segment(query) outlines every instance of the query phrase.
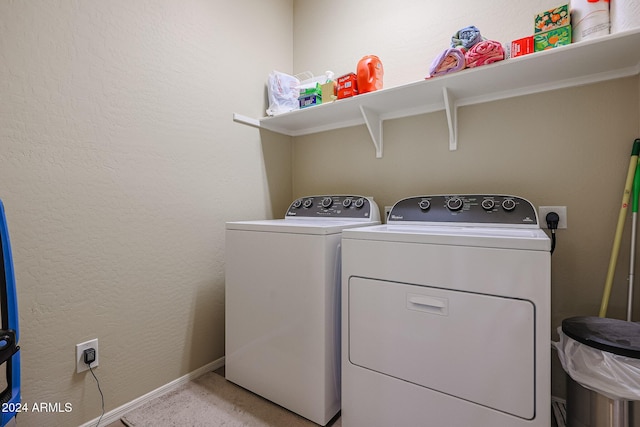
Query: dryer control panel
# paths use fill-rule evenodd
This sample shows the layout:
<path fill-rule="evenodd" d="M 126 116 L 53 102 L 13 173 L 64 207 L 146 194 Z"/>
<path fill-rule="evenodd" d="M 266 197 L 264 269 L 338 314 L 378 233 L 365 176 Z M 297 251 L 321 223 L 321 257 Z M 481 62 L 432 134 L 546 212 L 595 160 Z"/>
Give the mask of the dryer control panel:
<path fill-rule="evenodd" d="M 285 218 L 296 218 L 300 217 L 309 218 L 329 218 L 352 219 L 363 219 L 379 221 L 379 211 L 377 205 L 371 198 L 357 195 L 317 195 L 303 197 L 295 200 L 289 207 L 286 214 Z"/>
<path fill-rule="evenodd" d="M 520 197 L 508 195 L 477 194 L 469 195 L 453 194 L 451 195 L 430 195 L 410 197 L 399 201 L 393 206 L 389 214 L 389 223 L 395 223 L 404 224 L 413 222 L 422 223 L 450 223 L 462 225 L 510 226 L 539 227 L 535 207 L 527 200 Z"/>

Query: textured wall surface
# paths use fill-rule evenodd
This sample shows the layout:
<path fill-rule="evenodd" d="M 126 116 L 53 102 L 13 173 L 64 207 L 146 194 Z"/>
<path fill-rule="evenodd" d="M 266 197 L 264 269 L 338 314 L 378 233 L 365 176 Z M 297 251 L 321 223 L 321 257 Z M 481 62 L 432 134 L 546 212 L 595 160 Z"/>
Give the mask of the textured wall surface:
<path fill-rule="evenodd" d="M 552 338 L 563 318 L 579 315 L 598 315 L 632 144 L 640 134 L 640 79 L 635 77 L 464 107 L 458 110 L 458 151 L 449 152 L 447 120 L 444 111 L 384 122 L 384 157 L 378 160 L 366 127 L 360 126 L 294 138 L 294 195 L 338 192 L 367 194 L 375 197 L 379 206 L 391 205 L 401 198 L 420 194 L 465 193 L 502 193 L 519 195 L 529 199 L 537 206 L 567 206 L 569 229 L 557 231 L 558 243 L 552 259 Z M 339 10 L 331 31 L 320 32 L 312 26 L 315 8 L 312 2 L 295 1 L 294 67 L 297 72 L 308 69 L 317 74 L 331 68 L 337 75 L 354 70 L 362 55 L 373 53 L 380 57 L 385 67 L 384 86 L 391 87 L 423 79 L 432 59 L 448 45 L 451 35 L 464 26 L 475 24 L 486 37 L 505 42 L 533 33 L 533 14 L 557 6 L 555 0 L 478 2 L 470 1 L 443 2 L 423 1 L 392 2 L 380 0 L 344 2 L 329 0 L 323 4 L 329 10 Z M 624 234 L 608 315 L 617 318 L 625 318 L 630 239 L 629 220 Z M 564 374 L 556 362 L 553 375 L 553 394 L 563 396 Z M 635 299 L 635 320 L 640 319 L 640 300 Z M 338 44 L 338 50 L 322 48 Z"/>
<path fill-rule="evenodd" d="M 292 149 L 290 139 L 233 123 L 232 111 L 258 118 L 265 114 L 265 78 L 272 68 L 287 72 L 352 72 L 360 56 L 377 53 L 384 63 L 386 88 L 423 79 L 434 56 L 445 47 L 454 31 L 475 23 L 486 37 L 506 41 L 530 34 L 532 13 L 558 5 L 555 1 L 436 2 L 336 1 L 285 0 L 226 2 L 219 0 L 6 1 L 0 3 L 0 196 L 5 204 L 13 246 L 20 307 L 24 402 L 71 402 L 74 411 L 61 414 L 22 414 L 18 421 L 25 426 L 65 426 L 81 424 L 100 415 L 100 397 L 90 374 L 75 374 L 75 344 L 93 338 L 100 339 L 100 379 L 109 411 L 224 355 L 224 221 L 280 216 L 293 195 L 340 192 L 371 194 L 382 207 L 404 196 L 433 192 L 507 192 L 529 197 L 536 205 L 568 205 L 569 229 L 558 232 L 558 248 L 553 258 L 553 326 L 564 317 L 597 311 L 632 139 L 640 134 L 639 80 L 635 78 L 460 108 L 459 151 L 450 153 L 444 112 L 385 122 L 385 157 L 377 160 L 364 126 L 295 138 Z M 629 237 L 623 245 L 611 308 L 612 316 L 623 311 Z M 554 375 L 557 389 L 563 376 Z"/>
<path fill-rule="evenodd" d="M 233 111 L 256 117 L 264 115 L 266 75 L 274 68 L 290 71 L 292 64 L 292 0 L 227 2 L 215 0 L 57 1 L 1 1 L 0 7 L 0 197 L 5 204 L 13 246 L 20 309 L 23 385 L 23 402 L 71 402 L 73 410 L 67 414 L 20 414 L 21 426 L 73 426 L 100 415 L 100 397 L 90 372 L 75 374 L 75 344 L 98 337 L 101 365 L 95 370 L 105 395 L 107 412 L 223 356 L 224 352 L 224 221 L 281 216 L 291 197 L 290 139 L 258 131 L 232 122 Z"/>

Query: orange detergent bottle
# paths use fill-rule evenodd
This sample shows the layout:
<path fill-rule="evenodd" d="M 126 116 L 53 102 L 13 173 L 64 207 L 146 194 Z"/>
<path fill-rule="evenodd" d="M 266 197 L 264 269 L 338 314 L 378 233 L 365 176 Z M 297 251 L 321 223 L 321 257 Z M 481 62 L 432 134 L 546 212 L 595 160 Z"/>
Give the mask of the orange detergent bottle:
<path fill-rule="evenodd" d="M 357 77 L 358 91 L 360 94 L 377 90 L 382 89 L 383 85 L 383 75 L 384 73 L 382 64 L 379 58 L 374 55 L 367 55 L 358 62 L 357 69 Z"/>

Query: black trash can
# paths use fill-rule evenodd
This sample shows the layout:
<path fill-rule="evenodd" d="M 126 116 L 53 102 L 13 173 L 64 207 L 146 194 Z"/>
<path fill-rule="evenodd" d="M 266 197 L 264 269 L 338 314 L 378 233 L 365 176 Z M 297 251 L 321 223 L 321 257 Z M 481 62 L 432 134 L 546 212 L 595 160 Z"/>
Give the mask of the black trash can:
<path fill-rule="evenodd" d="M 629 367 L 630 372 L 635 372 L 640 364 L 640 324 L 616 319 L 584 316 L 565 319 L 562 323 L 562 332 L 568 337 L 596 351 L 591 353 L 597 355 L 601 352 L 602 358 L 594 358 L 594 362 L 601 360 L 602 364 L 607 364 L 607 360 L 611 360 L 611 355 L 623 356 L 618 359 L 614 356 L 618 372 L 625 372 L 625 365 Z M 610 391 L 608 396 L 583 386 L 568 375 L 567 384 L 567 427 L 635 427 L 640 424 L 640 414 L 634 414 L 634 408 L 640 410 L 639 396 L 633 400 L 613 396 L 616 390 Z M 607 371 L 611 366 L 599 366 L 597 362 L 583 366 L 583 370 L 592 370 L 594 377 Z M 616 378 L 611 374 L 612 389 L 615 389 L 615 383 L 621 384 L 624 379 Z M 585 379 L 584 385 L 591 387 L 591 383 Z M 627 363 L 638 359 L 638 364 Z"/>

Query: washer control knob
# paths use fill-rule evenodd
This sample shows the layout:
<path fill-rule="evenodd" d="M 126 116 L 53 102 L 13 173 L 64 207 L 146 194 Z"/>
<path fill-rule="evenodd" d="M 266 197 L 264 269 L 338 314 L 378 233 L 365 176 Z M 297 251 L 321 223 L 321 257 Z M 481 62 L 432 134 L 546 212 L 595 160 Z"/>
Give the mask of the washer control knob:
<path fill-rule="evenodd" d="M 343 200 L 342 204 L 344 208 L 346 208 L 350 207 L 352 203 L 352 199 L 351 198 L 347 198 Z"/>
<path fill-rule="evenodd" d="M 506 198 L 502 203 L 502 208 L 506 211 L 510 211 L 514 210 L 516 206 L 516 202 L 512 199 L 510 198 Z"/>
<path fill-rule="evenodd" d="M 333 201 L 331 197 L 324 197 L 321 202 L 321 206 L 326 209 L 327 208 L 331 207 L 331 206 L 333 203 Z"/>
<path fill-rule="evenodd" d="M 363 207 L 365 202 L 364 198 L 358 198 L 354 203 L 355 207 L 358 208 L 358 209 Z"/>
<path fill-rule="evenodd" d="M 313 204 L 313 199 L 309 198 L 310 199 L 305 199 L 303 203 L 303 207 L 306 208 L 310 208 Z"/>
<path fill-rule="evenodd" d="M 298 199 L 293 202 L 292 207 L 295 209 L 300 208 L 302 205 L 302 200 L 300 199 Z"/>
<path fill-rule="evenodd" d="M 495 206 L 495 201 L 492 199 L 484 199 L 481 204 L 482 208 L 487 211 L 488 211 L 492 210 Z"/>
<path fill-rule="evenodd" d="M 430 201 L 428 200 L 422 200 L 419 202 L 419 206 L 421 210 L 425 211 L 429 209 L 430 207 Z"/>
<path fill-rule="evenodd" d="M 449 210 L 453 211 L 457 211 L 463 208 L 463 201 L 461 198 L 457 197 L 450 197 L 446 202 L 446 206 Z"/>

